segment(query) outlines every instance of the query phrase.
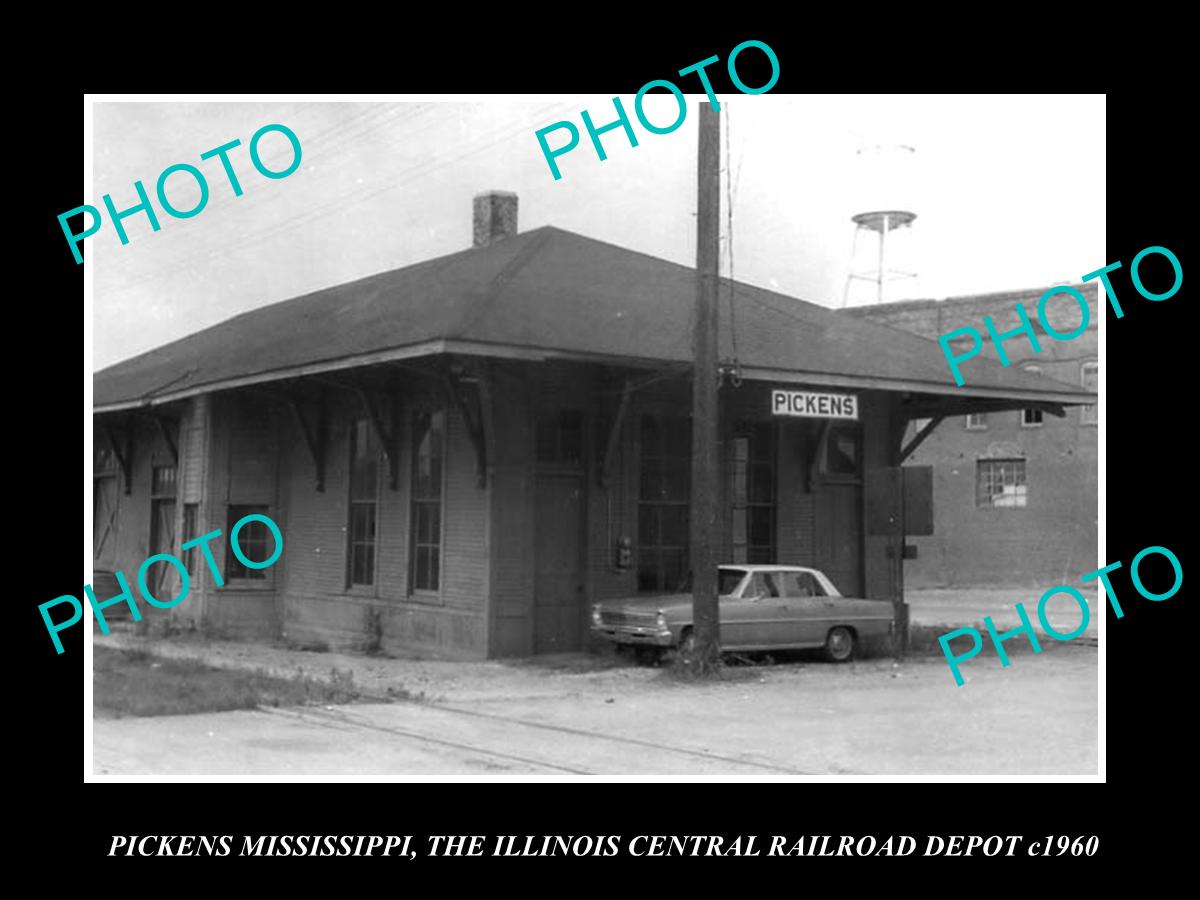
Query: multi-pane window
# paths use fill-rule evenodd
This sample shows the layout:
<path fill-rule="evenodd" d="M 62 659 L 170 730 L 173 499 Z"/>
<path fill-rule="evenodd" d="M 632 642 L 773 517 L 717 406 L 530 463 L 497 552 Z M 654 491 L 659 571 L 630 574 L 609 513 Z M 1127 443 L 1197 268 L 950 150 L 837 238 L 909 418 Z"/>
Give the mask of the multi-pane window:
<path fill-rule="evenodd" d="M 688 573 L 690 462 L 691 424 L 687 417 L 642 415 L 640 426 L 640 478 L 638 516 L 638 590 L 646 592 L 675 591 L 686 582 Z"/>
<path fill-rule="evenodd" d="M 176 492 L 176 466 L 155 466 L 152 470 L 151 498 L 165 498 L 174 499 Z"/>
<path fill-rule="evenodd" d="M 1025 507 L 1027 498 L 1026 471 L 1025 459 L 979 459 L 977 463 L 977 487 L 976 498 L 978 507 L 996 508 Z"/>
<path fill-rule="evenodd" d="M 987 430 L 987 413 L 973 413 L 966 416 L 966 430 Z"/>
<path fill-rule="evenodd" d="M 775 502 L 776 490 L 775 427 L 769 423 L 737 423 L 731 445 L 732 550 L 734 562 L 771 563 L 775 558 Z"/>
<path fill-rule="evenodd" d="M 274 538 L 266 524 L 259 519 L 243 524 L 237 534 L 237 544 L 243 556 L 253 562 L 261 563 L 272 557 L 275 552 Z M 226 554 L 226 579 L 267 579 L 267 569 L 257 569 L 246 566 L 237 557 L 230 546 Z M 232 536 L 234 526 L 243 518 L 250 515 L 269 516 L 267 505 L 229 505 L 227 516 L 226 534 Z"/>
<path fill-rule="evenodd" d="M 410 566 L 412 591 L 437 592 L 440 587 L 440 562 L 445 440 L 445 412 L 421 412 L 415 416 L 413 430 L 413 465 L 411 511 L 411 525 L 412 545 Z"/>
<path fill-rule="evenodd" d="M 577 465 L 582 462 L 583 434 L 582 414 L 574 409 L 540 414 L 537 421 L 536 444 L 537 462 L 545 464 L 564 464 Z"/>
<path fill-rule="evenodd" d="M 1094 392 L 1098 391 L 1098 361 L 1088 361 L 1083 363 L 1081 371 L 1081 378 L 1082 386 L 1089 391 Z M 1092 404 L 1081 407 L 1081 424 L 1097 424 L 1098 418 L 1098 405 Z"/>
<path fill-rule="evenodd" d="M 178 555 L 179 540 L 176 531 L 176 497 L 177 477 L 176 466 L 152 466 L 151 475 L 151 510 L 150 553 Z M 177 593 L 171 589 L 177 584 L 178 576 L 174 568 L 168 565 L 156 565 L 150 571 L 148 582 L 151 594 L 157 598 L 170 598 Z"/>
<path fill-rule="evenodd" d="M 380 446 L 377 436 L 367 420 L 363 418 L 353 421 L 350 431 L 349 510 L 347 565 L 347 586 L 372 585 L 374 581 Z"/>

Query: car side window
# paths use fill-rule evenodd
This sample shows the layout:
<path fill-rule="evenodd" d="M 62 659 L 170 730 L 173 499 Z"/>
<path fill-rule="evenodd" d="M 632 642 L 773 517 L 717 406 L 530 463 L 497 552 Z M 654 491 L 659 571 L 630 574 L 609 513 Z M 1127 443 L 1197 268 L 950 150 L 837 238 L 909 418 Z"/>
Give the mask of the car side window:
<path fill-rule="evenodd" d="M 808 596 L 817 597 L 822 597 L 826 596 L 826 592 L 818 580 L 809 572 L 803 572 L 798 574 L 809 592 Z"/>
<path fill-rule="evenodd" d="M 785 587 L 785 596 L 791 598 L 823 597 L 827 594 L 812 574 L 807 572 L 796 572 L 782 574 Z"/>
<path fill-rule="evenodd" d="M 782 595 L 773 573 L 760 573 L 754 575 L 750 588 L 746 596 L 751 597 L 763 597 L 776 598 Z"/>

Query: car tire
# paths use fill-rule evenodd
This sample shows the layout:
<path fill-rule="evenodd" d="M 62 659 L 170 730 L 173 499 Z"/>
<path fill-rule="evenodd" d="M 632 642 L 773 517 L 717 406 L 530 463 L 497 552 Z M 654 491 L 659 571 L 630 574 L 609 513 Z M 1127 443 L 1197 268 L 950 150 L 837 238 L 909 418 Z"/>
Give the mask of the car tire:
<path fill-rule="evenodd" d="M 853 632 L 845 626 L 837 626 L 829 631 L 826 639 L 824 651 L 826 657 L 829 661 L 839 663 L 848 661 L 853 657 L 855 649 L 855 640 Z"/>

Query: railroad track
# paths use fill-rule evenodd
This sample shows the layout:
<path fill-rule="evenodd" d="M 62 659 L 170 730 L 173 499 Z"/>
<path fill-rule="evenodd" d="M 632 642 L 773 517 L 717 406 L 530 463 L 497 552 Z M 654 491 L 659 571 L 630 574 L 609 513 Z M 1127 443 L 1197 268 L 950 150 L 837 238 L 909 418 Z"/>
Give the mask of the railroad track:
<path fill-rule="evenodd" d="M 579 766 L 496 749 L 483 743 L 452 739 L 409 727 L 381 724 L 353 712 L 353 707 L 283 709 L 260 707 L 261 712 L 341 730 L 365 729 L 390 734 L 428 744 L 461 750 L 469 753 L 528 765 L 540 769 L 579 775 L 602 774 Z M 783 765 L 642 739 L 529 720 L 514 716 L 470 710 L 438 703 L 421 702 L 410 705 L 415 709 L 432 710 L 458 717 L 481 720 L 519 728 L 546 731 L 588 740 L 608 742 L 626 746 L 643 748 L 706 762 L 789 775 L 811 775 L 818 774 Z M 404 704 L 395 704 L 392 709 L 403 708 Z"/>

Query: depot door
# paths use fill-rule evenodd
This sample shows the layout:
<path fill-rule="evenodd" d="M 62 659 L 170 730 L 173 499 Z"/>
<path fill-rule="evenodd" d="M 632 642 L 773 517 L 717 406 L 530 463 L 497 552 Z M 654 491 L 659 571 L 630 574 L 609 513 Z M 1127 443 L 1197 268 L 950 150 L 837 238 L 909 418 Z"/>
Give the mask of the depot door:
<path fill-rule="evenodd" d="M 816 493 L 815 525 L 816 543 L 816 564 L 833 582 L 844 596 L 862 597 L 862 549 L 863 545 L 861 485 L 845 483 L 826 483 L 818 486 Z"/>
<path fill-rule="evenodd" d="M 544 653 L 577 650 L 581 648 L 586 625 L 582 554 L 584 493 L 582 474 L 565 473 L 539 473 L 536 482 L 535 517 L 535 553 L 536 559 L 534 637 L 534 653 Z"/>

